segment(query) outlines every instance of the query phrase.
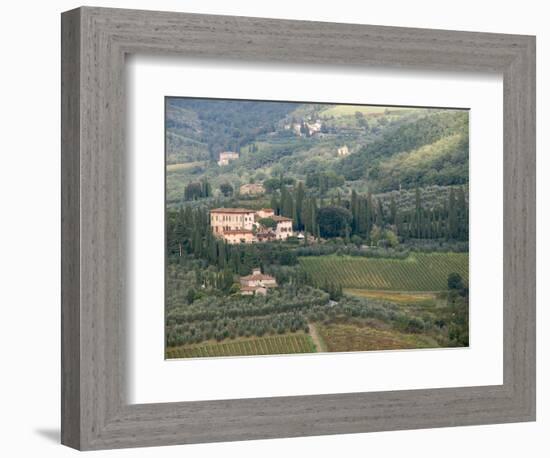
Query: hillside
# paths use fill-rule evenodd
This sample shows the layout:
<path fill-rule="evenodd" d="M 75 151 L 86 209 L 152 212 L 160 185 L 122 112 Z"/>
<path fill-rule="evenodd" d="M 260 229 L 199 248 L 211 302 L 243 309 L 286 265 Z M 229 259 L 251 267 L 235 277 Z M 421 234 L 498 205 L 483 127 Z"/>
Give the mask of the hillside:
<path fill-rule="evenodd" d="M 275 129 L 275 124 L 295 108 L 295 104 L 258 102 L 250 101 L 234 101 L 202 99 L 174 98 L 168 98 L 166 104 L 166 120 L 168 155 L 173 158 L 186 157 L 181 152 L 186 150 L 189 144 L 200 146 L 202 151 L 207 154 L 210 159 L 215 160 L 220 151 L 230 150 L 239 151 L 241 147 L 253 141 L 259 136 Z"/>
<path fill-rule="evenodd" d="M 349 195 L 353 189 L 360 193 L 382 193 L 400 189 L 412 189 L 419 187 L 464 185 L 468 183 L 468 110 L 453 110 L 343 105 L 172 98 L 166 102 L 166 138 L 167 162 L 170 166 L 167 177 L 167 194 L 169 203 L 181 202 L 185 186 L 199 177 L 208 179 L 215 191 L 226 182 L 235 189 L 249 182 L 260 183 L 284 175 L 288 185 L 300 181 L 308 184 L 306 192 L 328 197 Z M 236 151 L 240 157 L 221 167 L 216 164 L 221 151 Z M 347 154 L 339 155 L 337 150 L 345 146 Z"/>

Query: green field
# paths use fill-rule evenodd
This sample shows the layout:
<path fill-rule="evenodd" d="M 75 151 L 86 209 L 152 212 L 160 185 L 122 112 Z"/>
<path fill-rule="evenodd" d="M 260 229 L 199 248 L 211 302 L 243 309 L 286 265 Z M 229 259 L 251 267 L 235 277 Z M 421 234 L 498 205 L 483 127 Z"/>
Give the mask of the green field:
<path fill-rule="evenodd" d="M 450 273 L 455 272 L 460 274 L 467 284 L 469 267 L 467 253 L 413 253 L 403 260 L 396 259 L 338 256 L 303 257 L 299 259 L 300 264 L 312 277 L 314 281 L 321 285 L 327 282 L 340 284 L 343 288 L 397 291 L 441 291 L 447 289 L 447 278 Z"/>
<path fill-rule="evenodd" d="M 187 345 L 179 347 L 169 347 L 166 351 L 166 359 L 172 359 L 177 358 L 210 357 L 236 356 L 310 353 L 316 352 L 315 345 L 309 335 L 302 333 L 250 338 L 230 341 L 196 344 L 198 345 Z"/>

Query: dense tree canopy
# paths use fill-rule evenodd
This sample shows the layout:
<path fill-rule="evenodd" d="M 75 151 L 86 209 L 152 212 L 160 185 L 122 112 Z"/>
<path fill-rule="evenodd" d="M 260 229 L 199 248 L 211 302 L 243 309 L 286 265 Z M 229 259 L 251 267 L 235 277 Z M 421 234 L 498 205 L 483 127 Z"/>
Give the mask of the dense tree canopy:
<path fill-rule="evenodd" d="M 320 231 L 322 237 L 338 237 L 345 236 L 350 227 L 352 220 L 352 215 L 350 211 L 344 208 L 336 206 L 328 206 L 320 209 L 317 216 L 317 220 L 319 225 Z"/>

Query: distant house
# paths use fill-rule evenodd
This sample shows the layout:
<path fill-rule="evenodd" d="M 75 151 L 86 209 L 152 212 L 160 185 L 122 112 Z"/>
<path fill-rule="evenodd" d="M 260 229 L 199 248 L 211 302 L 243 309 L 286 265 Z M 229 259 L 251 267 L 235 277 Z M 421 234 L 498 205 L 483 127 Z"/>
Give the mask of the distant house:
<path fill-rule="evenodd" d="M 239 158 L 239 153 L 237 152 L 233 152 L 228 151 L 224 152 L 221 152 L 219 155 L 218 165 L 221 166 L 228 165 L 230 161 L 235 160 Z"/>
<path fill-rule="evenodd" d="M 316 120 L 315 122 L 304 121 L 303 124 L 299 123 L 293 123 L 292 128 L 297 136 L 301 136 L 305 135 L 303 129 L 305 128 L 309 137 L 319 133 L 322 128 L 322 124 L 320 120 Z"/>
<path fill-rule="evenodd" d="M 292 226 L 292 219 L 282 216 L 275 215 L 271 217 L 277 224 L 275 231 L 276 237 L 278 240 L 285 240 L 289 237 L 293 235 Z"/>
<path fill-rule="evenodd" d="M 320 120 L 317 120 L 313 123 L 307 123 L 306 126 L 308 129 L 310 137 L 311 136 L 321 131 L 322 125 Z"/>
<path fill-rule="evenodd" d="M 272 219 L 277 225 L 273 228 L 263 228 L 260 224 L 260 230 L 262 241 L 277 240 L 284 240 L 293 235 L 292 227 L 293 223 L 292 219 L 283 216 L 275 215 L 273 209 L 261 209 L 256 213 L 257 217 L 257 221 L 267 218 Z"/>
<path fill-rule="evenodd" d="M 258 219 L 268 218 L 274 216 L 274 210 L 270 208 L 262 208 L 256 212 Z"/>
<path fill-rule="evenodd" d="M 265 189 L 263 185 L 258 183 L 252 183 L 250 184 L 245 184 L 241 186 L 240 187 L 240 194 L 243 195 L 260 195 L 265 193 Z"/>
<path fill-rule="evenodd" d="M 345 145 L 337 149 L 337 153 L 338 157 L 344 157 L 349 155 L 350 153 L 348 148 L 347 145 Z"/>
<path fill-rule="evenodd" d="M 257 294 L 262 295 L 266 295 L 268 289 L 277 287 L 276 279 L 272 276 L 262 273 L 260 268 L 254 268 L 251 275 L 244 276 L 240 278 L 241 292 L 242 295 L 253 295 Z"/>

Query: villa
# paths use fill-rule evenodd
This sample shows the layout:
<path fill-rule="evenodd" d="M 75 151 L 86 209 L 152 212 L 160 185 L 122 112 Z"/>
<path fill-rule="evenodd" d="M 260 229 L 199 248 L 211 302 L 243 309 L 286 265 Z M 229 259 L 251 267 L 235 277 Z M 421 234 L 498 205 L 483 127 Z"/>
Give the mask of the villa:
<path fill-rule="evenodd" d="M 242 208 L 218 208 L 210 210 L 210 224 L 214 235 L 222 236 L 225 232 L 230 231 L 245 230 L 252 231 L 255 226 L 256 211 Z"/>
<path fill-rule="evenodd" d="M 222 238 L 231 244 L 261 242 L 275 240 L 284 240 L 293 235 L 292 219 L 282 216 L 276 215 L 273 209 L 264 208 L 257 211 L 243 208 L 217 208 L 210 210 L 210 224 L 213 234 L 218 237 Z M 275 221 L 276 225 L 272 228 L 263 227 L 259 221 L 268 218 Z"/>

